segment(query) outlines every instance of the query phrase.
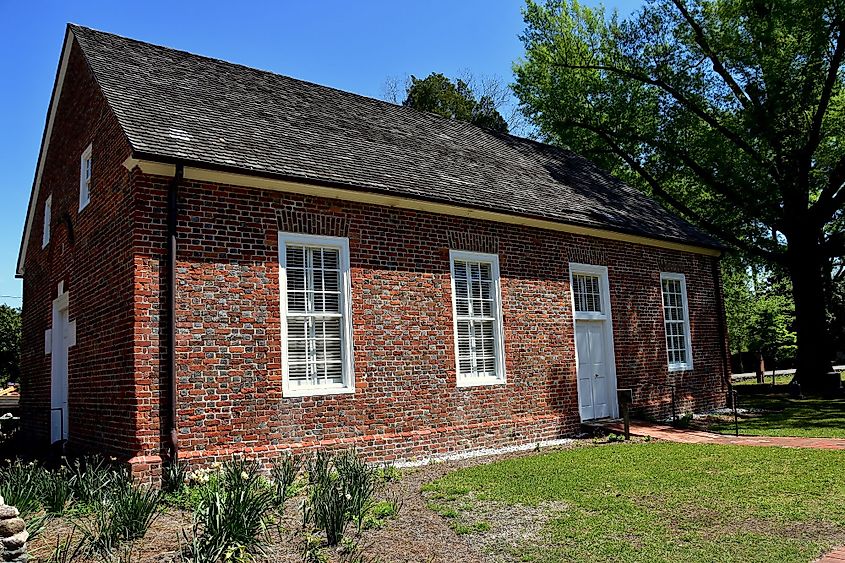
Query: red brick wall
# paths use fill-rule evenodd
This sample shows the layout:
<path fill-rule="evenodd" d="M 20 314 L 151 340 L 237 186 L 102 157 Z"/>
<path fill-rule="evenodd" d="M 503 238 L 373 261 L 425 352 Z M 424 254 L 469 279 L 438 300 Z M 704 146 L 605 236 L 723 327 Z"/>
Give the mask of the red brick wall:
<path fill-rule="evenodd" d="M 138 448 L 134 441 L 133 335 L 131 234 L 133 226 L 130 203 L 128 173 L 121 163 L 131 154 L 124 135 L 98 88 L 78 47 L 74 45 L 68 61 L 67 75 L 58 104 L 50 145 L 47 154 L 26 256 L 24 280 L 22 366 L 22 395 L 23 427 L 32 444 L 46 444 L 49 437 L 51 358 L 44 353 L 44 332 L 52 325 L 52 301 L 57 297 L 57 285 L 61 280 L 70 293 L 69 318 L 77 321 L 77 345 L 69 349 L 69 432 L 72 445 L 82 448 L 94 448 L 125 456 Z M 80 155 L 91 142 L 93 146 L 93 168 L 90 204 L 79 213 Z M 46 198 L 52 193 L 52 236 L 49 245 L 42 250 L 43 209 Z"/>
<path fill-rule="evenodd" d="M 211 459 L 244 450 L 260 456 L 282 449 L 354 444 L 375 458 L 390 459 L 545 440 L 573 433 L 578 427 L 573 331 L 568 282 L 568 261 L 608 265 L 619 387 L 633 387 L 638 409 L 652 415 L 669 415 L 669 383 L 677 384 L 679 412 L 723 403 L 724 389 L 713 257 L 481 221 L 244 188 L 187 182 L 181 187 L 177 302 L 178 328 L 179 430 L 183 457 Z M 277 232 L 283 230 L 350 237 L 355 387 L 354 395 L 288 398 L 282 396 Z M 454 248 L 499 253 L 506 352 L 507 385 L 459 389 L 456 384 L 448 250 Z M 141 292 L 136 295 L 137 332 L 145 335 L 138 353 L 150 358 L 149 370 L 138 372 L 139 380 L 161 383 L 157 330 L 161 299 L 160 261 L 164 260 L 165 179 L 136 174 L 134 188 L 139 204 L 135 214 L 150 221 L 136 233 L 136 268 Z M 661 271 L 683 272 L 687 278 L 695 371 L 671 374 L 667 371 L 659 276 Z M 143 433 L 146 454 L 155 454 L 159 447 L 159 420 L 152 420 Z"/>
<path fill-rule="evenodd" d="M 214 459 L 242 450 L 266 457 L 276 450 L 354 444 L 374 458 L 391 459 L 539 441 L 572 434 L 578 427 L 573 331 L 568 282 L 569 261 L 609 266 L 618 387 L 633 387 L 636 407 L 648 415 L 667 416 L 670 406 L 668 384 L 676 385 L 679 412 L 723 403 L 725 388 L 715 259 L 699 255 L 489 222 L 266 191 L 186 182 L 181 192 L 177 303 L 178 421 L 184 458 Z M 163 313 L 167 179 L 124 170 L 122 164 L 131 151 L 77 49 L 72 50 L 28 247 L 24 285 L 24 425 L 34 441 L 46 442 L 49 427 L 50 357 L 44 354 L 44 331 L 51 325 L 51 306 L 60 280 L 70 292 L 70 318 L 77 321 L 77 344 L 69 353 L 70 443 L 134 459 L 141 471 L 154 470 L 162 448 L 166 404 L 161 337 L 166 336 Z M 282 397 L 277 234 L 279 230 L 350 237 L 356 391 L 354 395 L 290 398 Z M 496 252 L 500 259 L 507 385 L 464 388 L 456 386 L 448 249 Z M 687 278 L 695 371 L 671 374 L 667 372 L 659 280 L 660 271 L 683 272 Z M 78 213 L 79 155 L 91 141 L 95 149 L 91 204 Z M 41 250 L 42 208 L 49 193 L 53 194 L 53 235 L 49 248 Z"/>

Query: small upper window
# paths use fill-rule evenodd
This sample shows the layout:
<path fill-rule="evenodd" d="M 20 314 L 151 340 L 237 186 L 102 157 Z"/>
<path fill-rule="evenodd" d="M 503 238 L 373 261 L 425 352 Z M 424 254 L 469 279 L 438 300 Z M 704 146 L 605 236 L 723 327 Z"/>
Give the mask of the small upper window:
<path fill-rule="evenodd" d="M 666 341 L 669 371 L 692 370 L 692 356 L 685 275 L 677 273 L 661 273 L 661 284 Z"/>
<path fill-rule="evenodd" d="M 42 248 L 45 248 L 49 244 L 51 236 L 52 194 L 45 200 L 43 219 Z"/>
<path fill-rule="evenodd" d="M 575 312 L 585 312 L 602 313 L 602 305 L 600 279 L 599 275 L 577 273 L 572 275 L 574 299 Z"/>
<path fill-rule="evenodd" d="M 80 162 L 80 175 L 79 198 L 79 209 L 80 211 L 86 207 L 90 201 L 90 191 L 92 179 L 92 147 L 90 144 L 82 154 Z"/>
<path fill-rule="evenodd" d="M 505 383 L 503 334 L 501 316 L 498 262 L 497 255 L 452 251 L 451 259 L 457 364 L 458 386 L 468 386 L 501 383 Z"/>

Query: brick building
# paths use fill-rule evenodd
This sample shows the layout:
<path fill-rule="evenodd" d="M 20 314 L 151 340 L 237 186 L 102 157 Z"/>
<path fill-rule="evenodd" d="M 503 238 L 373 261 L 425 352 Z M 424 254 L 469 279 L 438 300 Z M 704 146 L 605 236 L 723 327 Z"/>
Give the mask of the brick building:
<path fill-rule="evenodd" d="M 310 83 L 70 25 L 67 31 L 32 191 L 18 267 L 24 281 L 22 406 L 26 431 L 40 444 L 66 440 L 73 447 L 104 451 L 130 461 L 138 473 L 154 472 L 176 443 L 180 458 L 200 463 L 242 452 L 267 460 L 281 451 L 354 445 L 373 459 L 406 459 L 448 452 L 533 443 L 573 434 L 582 420 L 617 416 L 616 388 L 632 388 L 637 411 L 652 416 L 668 416 L 673 400 L 679 413 L 722 404 L 729 373 L 719 279 L 719 244 L 579 156 L 557 148 Z"/>

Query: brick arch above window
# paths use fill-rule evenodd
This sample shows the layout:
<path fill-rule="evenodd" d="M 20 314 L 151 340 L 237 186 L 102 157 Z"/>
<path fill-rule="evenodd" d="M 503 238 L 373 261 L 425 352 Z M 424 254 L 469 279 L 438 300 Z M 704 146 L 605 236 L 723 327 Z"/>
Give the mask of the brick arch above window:
<path fill-rule="evenodd" d="M 499 254 L 499 240 L 497 236 L 486 235 L 469 231 L 450 230 L 447 234 L 448 238 L 449 248 L 455 250 L 491 254 Z"/>
<path fill-rule="evenodd" d="M 276 210 L 276 216 L 279 231 L 284 232 L 322 236 L 349 237 L 349 219 L 347 215 L 340 215 L 332 213 L 320 213 L 295 209 L 282 208 Z"/>

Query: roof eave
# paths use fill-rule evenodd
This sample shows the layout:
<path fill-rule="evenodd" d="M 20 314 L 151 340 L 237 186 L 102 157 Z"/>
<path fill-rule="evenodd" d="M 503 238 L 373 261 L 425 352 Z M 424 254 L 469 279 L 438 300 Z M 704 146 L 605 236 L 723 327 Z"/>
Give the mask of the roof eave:
<path fill-rule="evenodd" d="M 295 184 L 308 185 L 344 191 L 352 193 L 380 195 L 410 201 L 426 202 L 437 205 L 452 206 L 466 209 L 472 212 L 497 214 L 560 225 L 566 225 L 593 231 L 600 231 L 655 241 L 663 242 L 669 245 L 703 249 L 707 255 L 720 256 L 727 249 L 717 242 L 710 244 L 694 240 L 665 237 L 607 226 L 601 227 L 585 223 L 566 222 L 543 216 L 489 208 L 465 203 L 421 196 L 412 197 L 385 190 L 348 183 L 280 174 L 239 167 L 158 154 L 146 151 L 133 151 L 132 156 L 125 163 L 130 170 L 134 163 L 144 161 L 169 165 L 181 164 L 185 166 L 228 174 L 252 177 Z"/>

